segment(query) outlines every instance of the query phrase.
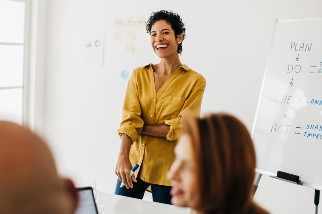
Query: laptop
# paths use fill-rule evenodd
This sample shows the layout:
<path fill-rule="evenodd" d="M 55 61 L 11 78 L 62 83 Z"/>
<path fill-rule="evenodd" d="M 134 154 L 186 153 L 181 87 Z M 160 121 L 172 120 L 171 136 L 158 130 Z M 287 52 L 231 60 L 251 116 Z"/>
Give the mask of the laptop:
<path fill-rule="evenodd" d="M 93 188 L 91 187 L 80 187 L 82 188 L 77 188 L 79 196 L 79 202 L 78 207 L 76 211 L 76 214 L 98 214 L 97 204 L 96 203 L 93 192 Z"/>

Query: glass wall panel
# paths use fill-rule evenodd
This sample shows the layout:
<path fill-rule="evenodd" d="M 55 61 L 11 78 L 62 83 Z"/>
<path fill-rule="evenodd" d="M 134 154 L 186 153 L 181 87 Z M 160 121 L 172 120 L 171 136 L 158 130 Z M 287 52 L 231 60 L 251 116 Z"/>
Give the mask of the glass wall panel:
<path fill-rule="evenodd" d="M 19 43 L 23 43 L 24 41 L 24 29 L 25 7 L 25 3 L 22 1 L 0 0 L 0 43 L 2 42 Z"/>
<path fill-rule="evenodd" d="M 23 46 L 0 45 L 0 89 L 1 87 L 18 86 L 22 86 L 23 84 Z"/>
<path fill-rule="evenodd" d="M 22 116 L 23 108 L 23 91 L 22 87 L 17 89 L 0 90 L 0 119 L 3 120 L 3 119 L 12 121 L 18 123 L 22 124 L 22 120 L 23 114 Z"/>

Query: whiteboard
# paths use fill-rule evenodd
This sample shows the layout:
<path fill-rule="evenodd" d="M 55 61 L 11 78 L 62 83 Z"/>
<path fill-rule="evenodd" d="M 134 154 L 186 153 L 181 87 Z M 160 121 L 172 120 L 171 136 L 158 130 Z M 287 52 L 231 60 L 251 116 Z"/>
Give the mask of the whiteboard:
<path fill-rule="evenodd" d="M 322 19 L 298 19 L 292 20 L 286 19 L 284 20 L 276 20 L 272 43 L 261 91 L 252 133 L 256 151 L 257 159 L 257 165 L 256 169 L 259 173 L 273 176 L 277 176 L 277 171 L 282 171 L 299 176 L 303 185 L 322 190 Z"/>

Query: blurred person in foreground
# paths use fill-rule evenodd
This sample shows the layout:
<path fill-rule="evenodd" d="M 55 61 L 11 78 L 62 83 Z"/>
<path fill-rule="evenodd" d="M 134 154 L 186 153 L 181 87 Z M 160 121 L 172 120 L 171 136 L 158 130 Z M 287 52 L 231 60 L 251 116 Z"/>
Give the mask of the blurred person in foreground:
<path fill-rule="evenodd" d="M 168 174 L 168 177 L 173 187 L 171 191 L 173 205 L 192 207 L 193 213 L 204 214 L 266 214 L 268 212 L 255 203 L 253 199 L 253 183 L 255 174 L 256 158 L 252 139 L 247 129 L 240 120 L 233 116 L 225 113 L 218 113 L 216 114 L 211 114 L 203 118 L 198 118 L 191 115 L 183 119 L 182 130 L 183 133 L 175 149 L 176 158 Z"/>
<path fill-rule="evenodd" d="M 71 214 L 75 212 L 78 202 L 77 190 L 71 180 L 59 177 L 54 161 L 53 157 L 50 150 L 44 141 L 27 128 L 21 126 L 11 122 L 5 121 L 0 121 L 0 214 Z"/>

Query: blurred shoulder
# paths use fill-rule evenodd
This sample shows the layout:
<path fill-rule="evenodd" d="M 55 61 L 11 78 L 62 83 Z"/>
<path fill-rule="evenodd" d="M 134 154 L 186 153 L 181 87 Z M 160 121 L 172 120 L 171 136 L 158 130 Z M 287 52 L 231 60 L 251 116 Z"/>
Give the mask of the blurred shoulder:
<path fill-rule="evenodd" d="M 270 214 L 269 212 L 257 204 L 258 203 L 253 202 L 250 206 L 249 208 L 249 212 L 246 214 Z"/>

